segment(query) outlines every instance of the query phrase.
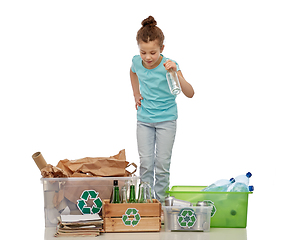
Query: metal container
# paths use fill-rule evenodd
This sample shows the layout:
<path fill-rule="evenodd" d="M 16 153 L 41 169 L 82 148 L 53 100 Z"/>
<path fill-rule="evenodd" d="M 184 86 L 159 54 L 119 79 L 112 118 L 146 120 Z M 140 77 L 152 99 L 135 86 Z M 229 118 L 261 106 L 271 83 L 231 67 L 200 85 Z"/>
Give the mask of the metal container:
<path fill-rule="evenodd" d="M 165 231 L 210 231 L 210 227 L 211 215 L 212 206 L 194 206 L 190 207 L 178 206 L 163 206 L 164 215 Z"/>
<path fill-rule="evenodd" d="M 177 222 L 179 211 L 179 209 L 174 209 L 172 208 L 169 212 L 169 213 L 171 217 L 169 218 L 167 218 L 167 223 L 165 224 L 168 224 L 170 230 L 171 229 L 178 229 L 179 227 L 178 220 Z"/>
<path fill-rule="evenodd" d="M 165 200 L 165 206 L 178 206 L 189 207 L 194 205 L 191 202 L 177 199 L 174 197 L 173 197 L 169 196 L 171 197 L 166 197 Z"/>
<path fill-rule="evenodd" d="M 197 230 L 202 230 L 207 228 L 208 226 L 206 225 L 210 223 L 207 222 L 207 215 L 203 208 L 204 207 L 210 206 L 211 205 L 204 201 L 198 201 L 196 205 L 197 206 L 202 207 L 199 210 L 199 214 L 197 214 Z"/>
<path fill-rule="evenodd" d="M 209 206 L 209 204 L 207 202 L 203 201 L 198 201 L 196 205 L 197 206 Z"/>

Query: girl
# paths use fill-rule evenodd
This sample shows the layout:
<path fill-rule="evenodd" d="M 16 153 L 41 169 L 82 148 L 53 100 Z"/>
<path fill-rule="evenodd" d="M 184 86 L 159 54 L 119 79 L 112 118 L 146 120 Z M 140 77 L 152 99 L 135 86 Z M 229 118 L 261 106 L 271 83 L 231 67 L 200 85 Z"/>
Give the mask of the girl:
<path fill-rule="evenodd" d="M 140 55 L 133 56 L 130 75 L 137 113 L 137 135 L 138 149 L 140 160 L 140 174 L 141 182 L 149 182 L 152 188 L 152 195 L 155 191 L 155 198 L 163 203 L 166 196 L 165 192 L 169 187 L 170 165 L 173 146 L 176 132 L 177 106 L 175 100 L 176 96 L 171 93 L 166 78 L 166 72 L 170 69 L 177 72 L 182 91 L 186 97 L 192 98 L 194 94 L 193 88 L 184 78 L 176 62 L 165 57 L 161 54 L 164 48 L 163 42 L 164 38 L 163 32 L 156 25 L 157 23 L 151 15 L 148 18 L 142 21 L 142 26 L 138 32 L 136 37 L 140 52 Z M 154 174 L 155 176 L 155 184 L 154 181 Z"/>

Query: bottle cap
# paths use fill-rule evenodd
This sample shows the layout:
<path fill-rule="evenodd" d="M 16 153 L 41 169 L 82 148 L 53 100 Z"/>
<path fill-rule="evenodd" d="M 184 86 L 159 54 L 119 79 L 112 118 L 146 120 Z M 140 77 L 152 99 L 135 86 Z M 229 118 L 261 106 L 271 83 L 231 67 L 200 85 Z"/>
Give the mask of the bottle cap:
<path fill-rule="evenodd" d="M 249 179 L 252 175 L 249 171 L 246 175 Z"/>
<path fill-rule="evenodd" d="M 249 190 L 250 192 L 254 191 L 254 186 L 249 186 Z"/>
<path fill-rule="evenodd" d="M 113 182 L 114 185 L 118 185 L 118 180 L 114 180 L 114 184 Z"/>
<path fill-rule="evenodd" d="M 232 177 L 229 181 L 232 183 L 236 182 L 235 181 L 234 177 L 233 179 Z"/>

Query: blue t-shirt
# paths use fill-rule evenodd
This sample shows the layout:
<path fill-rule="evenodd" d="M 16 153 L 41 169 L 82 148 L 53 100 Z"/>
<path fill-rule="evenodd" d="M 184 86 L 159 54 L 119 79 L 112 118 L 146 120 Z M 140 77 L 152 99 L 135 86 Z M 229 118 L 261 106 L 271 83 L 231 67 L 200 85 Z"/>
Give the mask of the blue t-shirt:
<path fill-rule="evenodd" d="M 143 66 L 142 61 L 140 55 L 135 55 L 132 60 L 132 66 L 131 68 L 132 72 L 136 73 L 138 77 L 140 86 L 140 91 L 143 98 L 141 102 L 141 107 L 138 108 L 137 115 L 137 119 L 142 122 L 152 123 L 159 122 L 167 121 L 176 120 L 178 116 L 177 109 L 177 105 L 175 100 L 176 96 L 171 93 L 167 82 L 166 75 L 167 71 L 163 65 L 168 59 L 161 55 L 163 57 L 161 62 L 158 66 L 153 69 L 148 69 Z M 174 61 L 177 66 L 177 71 L 179 71 L 179 65 Z"/>

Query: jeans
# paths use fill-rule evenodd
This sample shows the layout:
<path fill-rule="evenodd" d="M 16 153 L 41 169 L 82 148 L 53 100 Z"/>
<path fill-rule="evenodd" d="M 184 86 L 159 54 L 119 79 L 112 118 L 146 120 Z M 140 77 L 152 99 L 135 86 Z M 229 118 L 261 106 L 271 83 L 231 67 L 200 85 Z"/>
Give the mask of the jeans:
<path fill-rule="evenodd" d="M 138 121 L 137 124 L 137 135 L 138 149 L 140 160 L 140 176 L 141 182 L 147 182 L 151 185 L 152 191 L 152 198 L 155 192 L 155 198 L 163 203 L 165 198 L 167 195 L 165 192 L 169 189 L 170 167 L 172 151 L 176 133 L 176 120 L 172 121 L 168 121 L 156 123 L 146 123 Z M 154 180 L 154 174 L 155 176 L 155 183 Z"/>

